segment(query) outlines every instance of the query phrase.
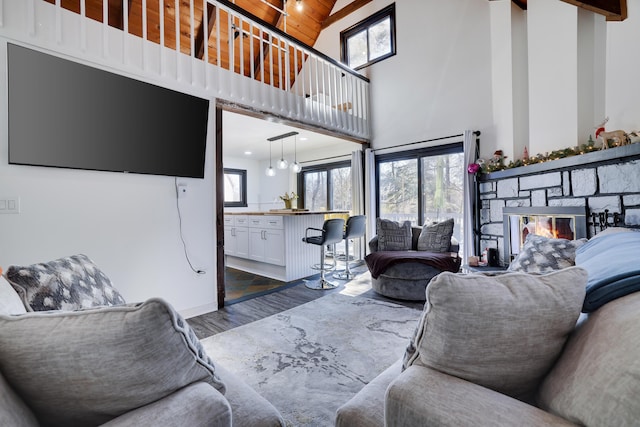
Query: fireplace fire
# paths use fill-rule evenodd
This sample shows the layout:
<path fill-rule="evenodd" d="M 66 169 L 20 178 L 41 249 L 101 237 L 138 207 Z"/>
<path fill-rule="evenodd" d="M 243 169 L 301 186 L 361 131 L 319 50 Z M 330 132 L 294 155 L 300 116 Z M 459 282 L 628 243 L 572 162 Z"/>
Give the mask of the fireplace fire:
<path fill-rule="evenodd" d="M 505 265 L 509 264 L 520 251 L 528 234 L 533 234 L 545 237 L 573 240 L 587 237 L 587 216 L 585 207 L 545 207 L 527 207 L 503 208 L 504 246 L 503 258 Z"/>

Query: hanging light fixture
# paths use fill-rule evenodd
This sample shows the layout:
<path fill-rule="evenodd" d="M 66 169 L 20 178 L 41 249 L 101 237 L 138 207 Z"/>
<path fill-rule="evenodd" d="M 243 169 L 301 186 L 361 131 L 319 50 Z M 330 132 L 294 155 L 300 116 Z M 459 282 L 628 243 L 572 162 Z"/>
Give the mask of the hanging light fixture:
<path fill-rule="evenodd" d="M 277 169 L 287 169 L 289 165 L 287 161 L 284 158 L 284 154 L 283 149 L 284 139 L 291 136 L 297 135 L 299 133 L 295 131 L 272 137 L 267 139 L 270 143 L 270 163 L 269 167 L 266 172 L 268 176 L 274 176 L 276 171 L 271 165 L 271 152 L 272 142 L 279 140 L 281 141 L 281 159 L 277 163 Z"/>
<path fill-rule="evenodd" d="M 297 137 L 298 136 L 294 135 L 294 161 L 295 162 L 291 163 L 290 169 L 291 167 L 292 172 L 296 173 L 300 172 L 302 168 L 300 164 L 297 161 Z"/>
<path fill-rule="evenodd" d="M 284 137 L 281 140 L 281 158 L 277 163 L 277 168 L 280 169 L 286 169 L 288 168 L 288 164 L 287 160 L 284 159 L 283 148 Z"/>
<path fill-rule="evenodd" d="M 266 170 L 265 172 L 267 176 L 271 177 L 275 176 L 276 172 L 271 163 L 272 157 L 272 143 L 270 140 L 270 149 L 269 166 Z"/>
<path fill-rule="evenodd" d="M 296 7 L 297 11 L 302 11 L 303 9 L 303 7 L 302 0 L 296 0 Z"/>

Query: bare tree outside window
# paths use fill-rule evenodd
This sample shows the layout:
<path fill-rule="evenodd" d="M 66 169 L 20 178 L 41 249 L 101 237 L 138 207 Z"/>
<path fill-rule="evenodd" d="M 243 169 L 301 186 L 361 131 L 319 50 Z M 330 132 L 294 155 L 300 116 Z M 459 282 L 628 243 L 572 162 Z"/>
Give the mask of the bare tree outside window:
<path fill-rule="evenodd" d="M 413 225 L 418 225 L 418 189 L 417 160 L 414 159 L 384 162 L 379 164 L 379 204 L 380 208 L 379 217 L 399 221 L 410 220 Z"/>
<path fill-rule="evenodd" d="M 332 205 L 331 209 L 338 210 L 351 210 L 352 206 L 352 197 L 351 190 L 352 186 L 351 173 L 351 167 L 344 167 L 331 170 L 332 201 Z"/>
<path fill-rule="evenodd" d="M 312 211 L 323 210 L 327 210 L 327 173 L 325 170 L 320 172 L 309 172 L 304 174 L 304 198 L 305 208 L 306 208 Z"/>

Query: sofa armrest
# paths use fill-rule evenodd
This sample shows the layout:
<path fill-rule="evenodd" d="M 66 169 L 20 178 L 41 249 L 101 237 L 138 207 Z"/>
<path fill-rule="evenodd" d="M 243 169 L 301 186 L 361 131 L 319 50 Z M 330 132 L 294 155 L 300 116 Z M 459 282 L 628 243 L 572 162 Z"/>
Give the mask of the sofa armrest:
<path fill-rule="evenodd" d="M 130 427 L 147 425 L 168 426 L 176 426 L 181 425 L 193 427 L 218 426 L 232 426 L 232 420 L 231 408 L 225 397 L 210 385 L 203 382 L 198 382 L 185 387 L 157 401 L 130 411 L 102 425 L 104 427 Z"/>
<path fill-rule="evenodd" d="M 391 383 L 386 392 L 385 403 L 385 426 L 391 427 L 400 426 L 476 426 L 480 425 L 503 426 L 576 426 L 566 420 L 523 402 L 476 384 L 424 367 L 415 365 L 410 367 Z"/>
<path fill-rule="evenodd" d="M 368 244 L 370 253 L 371 252 L 377 252 L 378 250 L 378 236 L 376 235 L 370 240 Z"/>

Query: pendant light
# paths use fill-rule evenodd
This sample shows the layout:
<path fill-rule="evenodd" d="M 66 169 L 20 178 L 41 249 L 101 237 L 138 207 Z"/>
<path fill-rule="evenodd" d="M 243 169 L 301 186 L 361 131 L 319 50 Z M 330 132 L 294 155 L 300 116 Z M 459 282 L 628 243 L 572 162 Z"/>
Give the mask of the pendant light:
<path fill-rule="evenodd" d="M 283 144 L 284 138 L 282 138 L 281 141 L 281 158 L 277 163 L 277 168 L 280 169 L 286 169 L 288 168 L 288 164 L 287 160 L 284 159 L 283 150 Z"/>
<path fill-rule="evenodd" d="M 270 149 L 269 166 L 266 170 L 265 172 L 267 176 L 271 177 L 275 176 L 276 172 L 271 163 L 272 159 L 272 143 L 270 140 Z"/>
<path fill-rule="evenodd" d="M 300 172 L 302 168 L 300 164 L 297 161 L 297 137 L 298 136 L 294 135 L 294 161 L 291 165 L 290 167 L 292 172 L 296 173 Z"/>

